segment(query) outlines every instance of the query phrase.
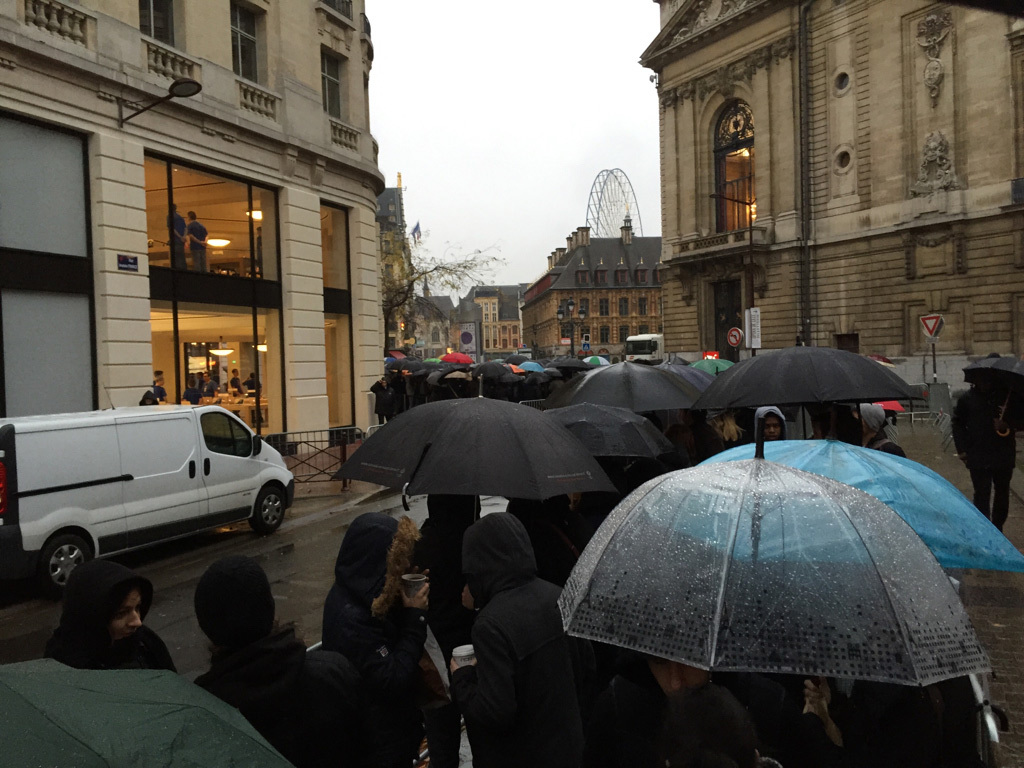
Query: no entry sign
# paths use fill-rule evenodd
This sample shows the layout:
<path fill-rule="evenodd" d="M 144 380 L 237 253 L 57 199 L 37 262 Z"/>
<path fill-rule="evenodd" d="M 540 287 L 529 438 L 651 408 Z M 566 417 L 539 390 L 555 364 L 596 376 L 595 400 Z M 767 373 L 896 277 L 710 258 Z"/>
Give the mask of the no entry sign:
<path fill-rule="evenodd" d="M 731 347 L 737 347 L 742 343 L 743 333 L 741 329 L 737 327 L 731 327 L 727 333 L 727 340 Z"/>

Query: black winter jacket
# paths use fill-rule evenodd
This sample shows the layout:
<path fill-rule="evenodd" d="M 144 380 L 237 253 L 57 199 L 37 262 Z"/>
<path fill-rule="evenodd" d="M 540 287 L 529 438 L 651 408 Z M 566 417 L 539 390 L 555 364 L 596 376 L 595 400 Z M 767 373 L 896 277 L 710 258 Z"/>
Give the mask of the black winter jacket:
<path fill-rule="evenodd" d="M 427 619 L 445 658 L 446 664 L 450 662 L 452 648 L 470 643 L 474 613 L 462 605 L 462 592 L 465 581 L 462 574 L 462 542 L 465 531 L 473 524 L 476 510 L 476 496 L 435 495 L 427 496 L 428 518 L 420 528 L 421 537 L 416 546 L 413 562 L 422 570 L 429 569 L 430 591 Z"/>
<path fill-rule="evenodd" d="M 973 387 L 960 397 L 955 407 L 952 421 L 953 435 L 957 453 L 966 453 L 966 466 L 971 469 L 1005 469 L 1015 467 L 1015 437 L 1012 429 L 1007 436 L 1001 437 L 996 433 L 993 423 L 1005 401 L 1005 392 L 993 391 L 986 394 Z M 1007 421 L 1012 422 L 1019 418 L 1019 414 L 1007 413 Z"/>
<path fill-rule="evenodd" d="M 361 765 L 377 768 L 384 766 L 408 767 L 417 751 L 421 736 L 421 715 L 415 703 L 416 686 L 420 675 L 419 664 L 426 636 L 426 612 L 397 606 L 381 619 L 371 614 L 372 602 L 384 589 L 388 551 L 398 529 L 398 521 L 379 513 L 367 513 L 354 520 L 342 541 L 335 567 L 336 580 L 325 601 L 322 636 L 324 650 L 339 652 L 353 663 L 362 677 L 366 696 L 365 718 L 366 756 Z"/>
<path fill-rule="evenodd" d="M 340 654 L 319 650 L 307 653 L 304 644 L 296 638 L 290 626 L 245 647 L 215 656 L 209 671 L 195 680 L 197 684 L 238 709 L 261 734 L 297 768 L 312 768 L 356 765 L 361 751 L 358 743 L 359 677 L 354 667 Z"/>
<path fill-rule="evenodd" d="M 144 620 L 152 604 L 153 590 L 151 582 L 122 565 L 108 560 L 93 560 L 78 566 L 73 570 L 66 586 L 60 623 L 46 645 L 44 656 L 79 669 L 157 669 L 176 670 L 166 645 L 154 631 L 143 625 L 129 637 L 112 643 L 108 625 L 131 590 L 138 589 L 141 595 L 140 616 Z"/>
<path fill-rule="evenodd" d="M 508 513 L 493 513 L 476 522 L 464 535 L 463 567 L 471 594 L 480 610 L 471 633 L 478 665 L 461 667 L 453 674 L 453 689 L 466 720 L 475 768 L 521 768 L 567 768 L 580 765 L 582 746 L 582 728 L 569 644 L 563 632 L 557 601 L 560 589 L 535 577 L 536 565 L 527 534 L 521 523 Z"/>

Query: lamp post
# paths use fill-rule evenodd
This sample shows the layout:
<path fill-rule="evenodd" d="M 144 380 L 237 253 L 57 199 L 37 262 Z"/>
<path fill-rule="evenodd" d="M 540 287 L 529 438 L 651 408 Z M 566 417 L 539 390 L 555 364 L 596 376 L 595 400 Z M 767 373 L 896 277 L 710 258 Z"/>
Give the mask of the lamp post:
<path fill-rule="evenodd" d="M 717 200 L 722 200 L 746 206 L 748 210 L 748 227 L 747 235 L 748 251 L 751 256 L 750 263 L 745 271 L 745 286 L 749 307 L 754 307 L 753 284 L 753 274 L 750 268 L 752 264 L 754 222 L 756 218 L 756 199 L 744 200 L 716 193 L 712 193 L 710 197 Z M 751 348 L 751 356 L 756 356 L 756 349 Z"/>
<path fill-rule="evenodd" d="M 581 307 L 577 314 L 578 322 L 574 320 L 572 316 L 576 306 L 574 299 L 570 297 L 564 304 L 559 304 L 556 311 L 556 315 L 559 325 L 559 334 L 561 337 L 561 325 L 563 321 L 568 321 L 570 329 L 570 356 L 575 358 L 575 349 L 574 344 L 576 328 L 578 324 L 582 326 L 586 316 L 586 311 Z"/>
<path fill-rule="evenodd" d="M 202 84 L 192 78 L 176 78 L 168 87 L 167 95 L 157 98 L 147 105 L 141 106 L 120 97 L 116 99 L 118 107 L 118 127 L 123 128 L 124 124 L 141 114 L 167 101 L 177 98 L 189 98 L 198 94 L 202 89 Z M 126 116 L 124 112 L 124 106 L 138 107 L 135 111 Z"/>

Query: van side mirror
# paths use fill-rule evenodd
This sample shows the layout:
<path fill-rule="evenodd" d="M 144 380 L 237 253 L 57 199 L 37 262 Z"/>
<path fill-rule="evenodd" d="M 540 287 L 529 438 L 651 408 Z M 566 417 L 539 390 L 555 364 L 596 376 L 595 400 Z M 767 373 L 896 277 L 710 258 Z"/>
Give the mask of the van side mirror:
<path fill-rule="evenodd" d="M 254 435 L 252 439 L 252 448 L 251 455 L 256 456 L 261 452 L 262 448 L 263 441 L 260 435 Z"/>

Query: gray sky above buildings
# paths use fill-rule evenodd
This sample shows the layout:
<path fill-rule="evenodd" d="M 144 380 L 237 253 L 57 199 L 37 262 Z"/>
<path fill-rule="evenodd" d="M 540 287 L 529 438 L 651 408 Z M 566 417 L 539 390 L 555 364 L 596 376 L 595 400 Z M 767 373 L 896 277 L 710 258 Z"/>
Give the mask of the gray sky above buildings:
<path fill-rule="evenodd" d="M 424 233 L 422 245 L 438 256 L 450 249 L 465 252 L 497 246 L 507 264 L 492 276 L 491 283 L 532 282 L 546 270 L 546 258 L 577 227 L 585 224 L 590 187 L 601 169 L 622 168 L 633 184 L 646 236 L 660 235 L 658 102 L 650 71 L 637 64 L 640 55 L 659 32 L 658 5 L 650 0 L 534 0 L 510 5 L 479 0 L 446 0 L 438 4 L 418 0 L 367 2 L 375 53 L 371 79 L 371 129 L 380 144 L 379 166 L 391 187 L 402 172 L 408 231 L 419 221 Z"/>

